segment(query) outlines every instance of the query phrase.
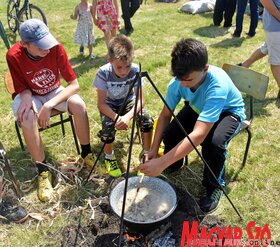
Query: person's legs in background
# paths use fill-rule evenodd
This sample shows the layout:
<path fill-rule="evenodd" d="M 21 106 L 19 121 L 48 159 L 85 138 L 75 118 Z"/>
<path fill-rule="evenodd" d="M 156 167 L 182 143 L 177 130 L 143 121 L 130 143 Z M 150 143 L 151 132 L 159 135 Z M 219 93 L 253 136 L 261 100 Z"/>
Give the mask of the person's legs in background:
<path fill-rule="evenodd" d="M 250 25 L 249 32 L 247 33 L 249 37 L 254 37 L 256 33 L 256 29 L 258 24 L 259 16 L 258 7 L 259 9 L 259 0 L 249 0 L 250 2 Z"/>
<path fill-rule="evenodd" d="M 277 107 L 280 107 L 280 32 L 266 32 L 268 31 L 265 32 L 266 38 L 266 42 L 268 50 L 268 61 L 271 67 L 271 69 L 273 76 L 277 83 L 278 87 L 278 92 L 276 100 L 276 103 Z"/>
<path fill-rule="evenodd" d="M 215 7 L 214 6 L 213 22 L 215 26 L 219 26 L 223 20 L 223 14 L 226 7 L 225 4 L 226 6 L 226 1 L 224 0 L 216 0 Z"/>
<path fill-rule="evenodd" d="M 227 0 L 226 3 L 224 15 L 224 27 L 231 27 L 232 25 L 232 19 L 236 9 L 236 4 L 237 0 Z"/>
<path fill-rule="evenodd" d="M 264 43 L 260 46 L 262 47 L 257 48 L 250 56 L 250 57 L 243 62 L 238 64 L 238 65 L 248 68 L 255 62 L 260 59 L 266 56 L 268 52 L 266 43 Z"/>
<path fill-rule="evenodd" d="M 247 0 L 237 0 L 237 6 L 236 23 L 236 28 L 233 34 L 234 37 L 240 37 L 242 30 L 244 15 L 246 8 L 247 4 Z"/>
<path fill-rule="evenodd" d="M 139 8 L 140 6 L 140 0 L 130 0 L 130 17 L 131 19 Z"/>
<path fill-rule="evenodd" d="M 132 22 L 131 24 L 130 15 L 130 1 L 128 0 L 121 0 L 122 17 L 124 21 L 125 34 L 127 35 L 133 31 Z"/>

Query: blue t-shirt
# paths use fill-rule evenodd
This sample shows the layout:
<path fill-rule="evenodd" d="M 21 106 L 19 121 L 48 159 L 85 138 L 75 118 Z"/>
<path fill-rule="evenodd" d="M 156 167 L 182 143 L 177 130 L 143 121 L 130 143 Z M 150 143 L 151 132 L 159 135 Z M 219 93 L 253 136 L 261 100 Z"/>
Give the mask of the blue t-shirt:
<path fill-rule="evenodd" d="M 272 32 L 279 32 L 280 30 L 280 22 L 273 16 L 264 8 L 263 19 L 263 27 L 265 31 Z M 280 10 L 280 0 L 273 0 L 273 2 L 278 10 Z"/>
<path fill-rule="evenodd" d="M 209 66 L 206 76 L 205 80 L 203 82 L 195 92 L 191 92 L 190 88 L 180 86 L 180 80 L 174 78 L 171 80 L 168 86 L 166 97 L 166 101 L 169 107 L 174 110 L 181 99 L 188 101 L 191 108 L 199 115 L 198 120 L 205 122 L 215 123 L 223 112 L 228 112 L 233 113 L 239 116 L 242 122 L 246 118 L 245 114 L 244 103 L 241 94 L 225 71 L 220 68 L 213 66 Z"/>
<path fill-rule="evenodd" d="M 106 103 L 117 106 L 121 106 L 124 102 L 124 100 L 127 95 L 129 91 L 129 87 L 136 77 L 136 73 L 139 72 L 139 65 L 132 63 L 131 69 L 128 75 L 124 78 L 119 78 L 115 73 L 113 67 L 111 63 L 108 63 L 100 67 L 95 78 L 93 82 L 93 86 L 99 89 L 107 92 L 106 99 Z M 131 90 L 128 99 L 129 102 L 135 98 L 134 90 Z M 143 85 L 145 80 L 142 78 L 141 83 Z M 134 86 L 137 87 L 138 83 L 138 79 Z"/>

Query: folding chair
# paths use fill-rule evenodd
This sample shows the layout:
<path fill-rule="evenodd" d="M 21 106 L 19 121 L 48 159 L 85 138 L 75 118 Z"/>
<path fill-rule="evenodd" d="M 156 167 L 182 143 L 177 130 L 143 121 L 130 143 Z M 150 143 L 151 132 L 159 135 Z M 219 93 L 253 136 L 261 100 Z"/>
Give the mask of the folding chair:
<path fill-rule="evenodd" d="M 47 128 L 51 128 L 60 125 L 61 127 L 63 137 L 65 137 L 65 128 L 64 124 L 68 122 L 70 122 L 71 127 L 75 144 L 78 155 L 80 152 L 79 146 L 74 127 L 73 118 L 71 115 L 68 115 L 68 117 L 64 118 L 63 114 L 67 112 L 63 112 L 53 109 L 51 114 L 51 118 L 59 115 L 60 119 L 60 120 L 53 123 Z M 10 72 L 7 72 L 4 79 L 7 90 L 11 95 L 14 93 L 14 88 L 12 78 Z M 24 151 L 24 147 L 23 142 L 20 131 L 20 128 L 16 120 L 15 121 L 15 127 L 18 139 L 22 150 Z M 41 128 L 39 128 L 39 132 L 40 132 L 47 129 Z"/>
<path fill-rule="evenodd" d="M 251 124 L 254 117 L 254 98 L 262 101 L 265 97 L 268 85 L 269 78 L 263 74 L 259 73 L 247 68 L 240 66 L 228 64 L 225 63 L 223 66 L 223 70 L 225 70 L 234 83 L 236 87 L 240 90 L 240 92 L 244 93 L 249 96 L 249 102 L 248 109 L 249 113 L 246 120 L 243 121 L 240 131 L 246 130 L 248 136 L 246 146 L 242 163 L 241 169 L 243 169 L 245 165 L 251 141 L 252 134 L 251 131 Z"/>

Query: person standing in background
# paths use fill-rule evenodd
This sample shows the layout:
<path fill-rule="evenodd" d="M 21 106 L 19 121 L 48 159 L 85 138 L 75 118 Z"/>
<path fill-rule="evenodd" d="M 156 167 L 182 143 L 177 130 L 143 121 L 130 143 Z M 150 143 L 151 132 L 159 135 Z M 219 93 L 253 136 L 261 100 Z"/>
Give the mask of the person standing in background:
<path fill-rule="evenodd" d="M 109 42 L 112 38 L 116 36 L 116 32 L 120 27 L 119 16 L 118 1 L 116 0 L 93 0 L 92 9 L 92 14 L 94 22 L 95 25 L 104 33 L 104 37 L 107 48 L 109 43 Z"/>
<path fill-rule="evenodd" d="M 84 47 L 88 47 L 89 51 L 89 54 L 90 58 L 94 59 L 95 57 L 94 53 L 92 51 L 93 46 L 94 42 L 93 29 L 93 25 L 91 13 L 91 4 L 89 4 L 87 0 L 81 0 L 81 3 L 76 6 L 73 14 L 69 17 L 75 21 L 78 17 L 78 21 L 76 31 L 74 37 L 74 43 L 80 44 L 80 54 L 84 55 Z"/>
<path fill-rule="evenodd" d="M 122 16 L 122 17 L 124 21 L 125 29 L 124 34 L 128 36 L 129 35 L 134 31 L 134 29 L 131 22 L 131 19 L 139 8 L 142 1 L 140 0 L 121 0 Z"/>
<path fill-rule="evenodd" d="M 249 0 L 250 5 L 250 24 L 249 31 L 250 32 L 246 33 L 249 37 L 254 37 L 256 33 L 256 29 L 258 24 L 259 16 L 258 7 L 259 9 L 259 0 Z M 233 34 L 233 37 L 240 37 L 242 31 L 243 25 L 243 21 L 246 8 L 248 1 L 248 0 L 238 0 L 237 3 L 236 25 L 236 28 Z"/>
<path fill-rule="evenodd" d="M 263 27 L 265 31 L 267 50 L 268 48 L 268 61 L 271 66 L 271 70 L 274 77 L 278 85 L 279 89 L 276 101 L 276 105 L 280 108 L 280 10 L 280 0 L 261 0 L 262 5 L 264 6 L 263 19 Z"/>
<path fill-rule="evenodd" d="M 219 26 L 224 18 L 224 27 L 231 27 L 232 25 L 232 19 L 236 9 L 236 4 L 237 0 L 216 0 L 213 17 L 213 22 L 215 26 Z"/>

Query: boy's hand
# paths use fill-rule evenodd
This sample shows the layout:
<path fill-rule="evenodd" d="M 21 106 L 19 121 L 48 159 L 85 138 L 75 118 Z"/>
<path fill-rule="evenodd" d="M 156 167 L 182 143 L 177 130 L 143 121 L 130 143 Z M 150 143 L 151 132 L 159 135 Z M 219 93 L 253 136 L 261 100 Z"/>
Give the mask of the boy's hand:
<path fill-rule="evenodd" d="M 158 158 L 156 159 L 148 160 L 144 163 L 141 164 L 137 167 L 134 169 L 138 170 L 138 169 L 147 176 L 158 176 L 163 172 L 164 168 L 163 169 L 162 164 L 160 158 Z"/>
<path fill-rule="evenodd" d="M 118 130 L 127 130 L 129 125 L 130 119 L 130 118 L 125 115 L 123 116 L 119 116 L 119 117 L 115 125 L 115 128 Z"/>
<path fill-rule="evenodd" d="M 149 160 L 153 159 L 158 158 L 158 151 L 150 150 L 147 154 L 147 159 Z"/>
<path fill-rule="evenodd" d="M 38 115 L 38 123 L 43 129 L 47 128 L 50 124 L 50 120 L 51 112 L 52 108 L 48 107 L 48 105 L 46 104 L 44 104 L 41 109 Z"/>

